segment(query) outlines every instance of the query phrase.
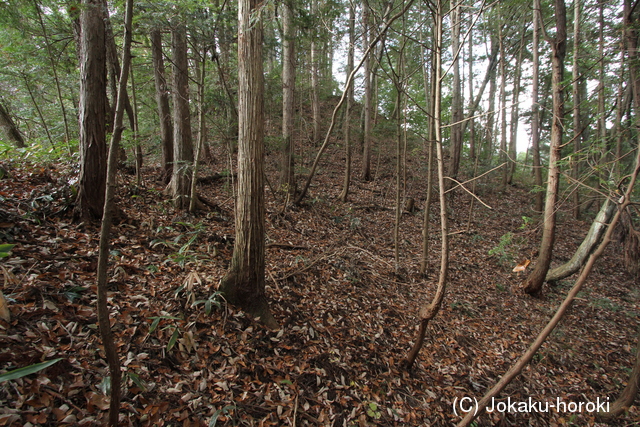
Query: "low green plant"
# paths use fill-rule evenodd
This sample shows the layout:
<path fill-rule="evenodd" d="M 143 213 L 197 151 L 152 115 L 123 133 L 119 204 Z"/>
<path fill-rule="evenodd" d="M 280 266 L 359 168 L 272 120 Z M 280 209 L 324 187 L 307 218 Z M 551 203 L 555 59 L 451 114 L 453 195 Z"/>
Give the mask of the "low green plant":
<path fill-rule="evenodd" d="M 7 381 L 21 378 L 31 374 L 36 373 L 62 360 L 62 358 L 58 358 L 51 360 L 31 365 L 13 370 L 0 375 L 0 383 Z"/>
<path fill-rule="evenodd" d="M 382 414 L 381 413 L 377 404 L 373 402 L 369 402 L 367 406 L 367 415 L 372 418 L 378 420 L 376 419 L 380 419 Z"/>
<path fill-rule="evenodd" d="M 173 330 L 170 338 L 167 344 L 166 350 L 169 352 L 175 345 L 181 333 L 179 325 L 175 324 L 169 324 L 161 328 L 161 330 Z M 161 320 L 181 320 L 181 318 L 173 316 L 163 315 L 165 316 L 159 316 L 149 317 L 154 320 L 151 325 L 149 330 L 149 334 L 153 333 L 157 329 L 160 324 Z"/>
<path fill-rule="evenodd" d="M 501 235 L 500 241 L 497 246 L 488 251 L 489 256 L 494 256 L 498 257 L 499 263 L 502 265 L 508 265 L 512 263 L 513 257 L 511 251 L 511 247 L 513 243 L 513 238 L 514 236 L 512 232 L 508 232 L 502 236 Z"/>
<path fill-rule="evenodd" d="M 151 248 L 162 246 L 176 250 L 169 255 L 169 259 L 176 263 L 183 268 L 188 264 L 192 262 L 196 262 L 199 258 L 198 254 L 190 249 L 191 247 L 206 230 L 206 226 L 201 222 L 196 224 L 192 224 L 187 222 L 178 222 L 174 224 L 184 227 L 186 231 L 180 233 L 170 240 L 159 238 L 152 240 L 150 243 Z M 179 232 L 174 226 L 161 226 L 156 229 L 157 234 L 167 231 L 172 232 Z"/>
<path fill-rule="evenodd" d="M 225 299 L 219 291 L 216 291 L 210 295 L 206 300 L 198 300 L 193 302 L 191 306 L 196 306 L 204 304 L 205 312 L 208 316 L 211 312 L 214 305 L 219 310 L 222 306 L 222 301 Z"/>

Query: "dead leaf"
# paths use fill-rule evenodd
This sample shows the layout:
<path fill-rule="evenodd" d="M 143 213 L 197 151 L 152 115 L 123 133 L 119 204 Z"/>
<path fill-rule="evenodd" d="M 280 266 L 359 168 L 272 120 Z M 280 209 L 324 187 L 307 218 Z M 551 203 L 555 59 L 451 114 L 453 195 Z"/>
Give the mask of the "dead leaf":
<path fill-rule="evenodd" d="M 525 260 L 517 265 L 516 265 L 512 271 L 515 272 L 519 273 L 525 271 L 531 261 L 528 259 Z"/>
<path fill-rule="evenodd" d="M 11 315 L 8 307 L 8 303 L 1 290 L 0 293 L 0 318 L 8 322 L 10 321 Z"/>

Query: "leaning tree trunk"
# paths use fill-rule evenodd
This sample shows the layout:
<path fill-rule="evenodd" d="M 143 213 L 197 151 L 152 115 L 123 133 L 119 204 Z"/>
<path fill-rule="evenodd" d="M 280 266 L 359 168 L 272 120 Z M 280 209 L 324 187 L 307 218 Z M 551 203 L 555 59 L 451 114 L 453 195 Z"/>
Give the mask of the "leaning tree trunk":
<path fill-rule="evenodd" d="M 238 305 L 254 317 L 259 317 L 261 322 L 274 330 L 278 326 L 270 311 L 265 292 L 265 212 L 264 189 L 264 121 L 263 98 L 264 87 L 262 57 L 263 30 L 260 16 L 254 23 L 252 18 L 261 4 L 258 0 L 239 0 L 238 9 L 238 98 L 239 127 L 238 150 L 238 190 L 235 221 L 236 227 L 235 245 L 229 270 L 221 281 L 220 290 L 231 304 Z"/>
<path fill-rule="evenodd" d="M 640 106 L 640 70 L 638 64 L 638 16 L 634 15 L 630 0 L 624 0 L 624 31 L 625 47 L 628 57 L 629 69 L 631 76 L 631 83 L 634 99 L 634 104 L 637 110 Z M 640 335 L 639 335 L 636 350 L 636 360 L 627 385 L 623 391 L 612 404 L 608 412 L 598 414 L 604 418 L 612 418 L 626 411 L 633 403 L 637 395 L 640 385 Z M 626 194 L 627 198 L 633 189 L 633 185 L 640 169 L 640 148 L 636 148 L 636 164 Z M 614 223 L 623 212 L 629 202 L 626 198 L 613 221 Z M 640 115 L 636 109 L 635 126 L 640 125 Z M 636 140 L 640 144 L 640 134 Z"/>
<path fill-rule="evenodd" d="M 2 128 L 7 138 L 15 143 L 16 147 L 20 148 L 25 147 L 25 142 L 23 137 L 21 133 L 15 123 L 8 110 L 3 104 L 0 98 L 0 128 Z"/>
<path fill-rule="evenodd" d="M 549 40 L 552 48 L 552 78 L 553 110 L 547 191 L 545 203 L 543 234 L 536 266 L 522 285 L 525 292 L 531 295 L 538 295 L 542 288 L 550 265 L 555 237 L 556 215 L 559 180 L 560 176 L 558 163 L 560 159 L 560 151 L 562 143 L 564 111 L 563 80 L 564 66 L 564 60 L 566 52 L 566 8 L 564 0 L 556 0 L 555 4 L 556 26 L 556 33 L 555 38 Z"/>
<path fill-rule="evenodd" d="M 172 177 L 166 191 L 173 197 L 176 207 L 180 209 L 188 209 L 189 205 L 191 170 L 194 156 L 193 151 L 188 80 L 188 66 L 186 29 L 184 25 L 180 23 L 172 30 L 173 76 L 173 105 L 174 109 L 173 120 L 174 136 Z"/>
<path fill-rule="evenodd" d="M 593 222 L 587 235 L 571 259 L 566 263 L 549 271 L 546 276 L 545 282 L 553 282 L 561 280 L 577 272 L 584 264 L 587 261 L 588 257 L 600 241 L 614 213 L 616 206 L 612 201 L 606 199 Z"/>
<path fill-rule="evenodd" d="M 80 144 L 80 164 L 79 187 L 75 213 L 77 217 L 90 220 L 96 220 L 102 218 L 104 203 L 106 179 L 106 106 L 106 59 L 104 18 L 101 0 L 84 0 L 80 20 L 81 31 L 80 42 L 81 63 L 80 68 L 79 130 Z"/>
<path fill-rule="evenodd" d="M 619 220 L 621 213 L 630 203 L 631 196 L 640 168 L 640 149 L 637 154 L 635 169 L 631 176 L 627 190 L 620 201 L 620 207 L 609 226 L 601 243 L 589 258 L 574 285 L 548 323 L 525 352 L 518 360 L 491 389 L 487 391 L 483 397 L 475 402 L 474 409 L 466 414 L 463 420 L 456 427 L 468 427 L 478 415 L 483 412 L 491 400 L 496 398 L 514 378 L 516 378 L 533 358 L 542 345 L 553 331 L 572 304 L 576 297 L 583 287 L 596 262 L 600 257 L 610 242 L 615 226 Z"/>

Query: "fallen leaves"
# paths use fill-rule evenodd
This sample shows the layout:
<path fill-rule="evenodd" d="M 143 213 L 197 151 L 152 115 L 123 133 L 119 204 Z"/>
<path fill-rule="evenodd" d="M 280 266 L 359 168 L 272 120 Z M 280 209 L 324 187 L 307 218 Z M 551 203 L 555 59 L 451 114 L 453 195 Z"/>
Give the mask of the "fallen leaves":
<path fill-rule="evenodd" d="M 128 218 L 114 230 L 109 299 L 112 325 L 123 364 L 123 421 L 142 426 L 183 425 L 449 425 L 457 421 L 450 406 L 455 397 L 479 395 L 509 367 L 563 296 L 563 285 L 550 289 L 545 301 L 525 299 L 509 292 L 510 270 L 486 254 L 511 228 L 506 218 L 521 219 L 517 208 L 528 209 L 528 196 L 516 189 L 507 195 L 509 209 L 475 212 L 484 227 L 475 233 L 452 235 L 451 294 L 446 298 L 441 316 L 429 326 L 425 346 L 412 373 L 401 370 L 399 364 L 410 346 L 419 307 L 431 299 L 436 283 L 416 274 L 421 246 L 421 214 L 403 216 L 402 273 L 396 274 L 393 263 L 391 200 L 383 199 L 385 183 L 354 183 L 351 203 L 339 204 L 330 195 L 305 207 L 268 215 L 267 291 L 273 312 L 283 328 L 269 332 L 226 303 L 214 288 L 227 269 L 233 245 L 233 220 L 204 212 L 197 218 L 179 216 L 153 187 L 137 189 L 136 197 L 128 198 L 125 176 L 119 204 Z M 61 362 L 0 387 L 0 425 L 98 425 L 106 419 L 108 378 L 95 318 L 95 280 L 96 228 L 70 223 L 58 202 L 38 200 L 39 221 L 22 218 L 24 202 L 54 190 L 50 183 L 24 190 L 30 181 L 2 180 L 4 194 L 15 195 L 6 203 L 12 228 L 0 228 L 0 232 L 19 242 L 1 263 L 6 269 L 4 290 L 14 314 L 8 323 L 0 323 L 0 374 L 55 358 Z M 575 302 L 575 309 L 543 352 L 507 392 L 513 397 L 528 395 L 535 397 L 615 395 L 627 378 L 623 368 L 631 364 L 636 328 L 628 319 L 638 315 L 637 301 L 623 276 L 606 274 L 615 264 L 605 264 L 595 278 L 594 297 Z M 233 202 L 222 181 L 201 188 L 207 198 L 231 213 Z M 453 194 L 453 227 L 466 227 L 467 196 Z M 551 425 L 559 422 L 559 415 L 531 416 L 531 425 Z M 561 257 L 580 239 L 565 228 Z M 320 175 L 318 185 L 332 189 L 331 177 Z M 433 237 L 431 264 L 437 261 L 437 236 Z M 268 212 L 282 211 L 275 201 L 269 198 Z M 580 414 L 574 422 L 588 425 L 592 419 Z M 625 419 L 631 423 L 639 417 L 633 408 Z M 520 425 L 524 419 L 508 416 L 507 422 Z"/>

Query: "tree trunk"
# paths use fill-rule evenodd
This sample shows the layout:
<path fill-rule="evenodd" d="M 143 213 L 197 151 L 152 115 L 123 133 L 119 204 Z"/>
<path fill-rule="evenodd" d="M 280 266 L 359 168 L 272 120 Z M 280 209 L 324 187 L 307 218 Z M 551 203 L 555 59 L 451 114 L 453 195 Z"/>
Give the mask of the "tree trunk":
<path fill-rule="evenodd" d="M 25 147 L 25 142 L 23 137 L 10 114 L 8 108 L 4 106 L 1 98 L 0 100 L 0 126 L 3 130 L 9 140 L 13 141 L 17 148 L 21 148 Z"/>
<path fill-rule="evenodd" d="M 205 110 L 205 102 L 204 98 L 205 90 L 206 66 L 208 51 L 206 46 L 204 46 L 195 67 L 196 71 L 197 87 L 197 112 L 198 110 L 197 122 L 198 130 L 191 177 L 189 195 L 189 212 L 194 213 L 198 207 L 199 201 L 197 194 L 197 176 L 205 142 L 206 129 Z"/>
<path fill-rule="evenodd" d="M 367 55 L 365 59 L 363 76 L 364 82 L 364 117 L 363 140 L 362 175 L 363 181 L 371 181 L 371 136 L 372 96 L 371 77 L 372 59 L 372 55 Z M 370 40 L 369 5 L 367 1 L 363 0 L 362 5 L 363 46 L 367 46 Z"/>
<path fill-rule="evenodd" d="M 133 63 L 130 59 L 130 67 L 129 74 L 131 81 L 132 102 L 134 123 L 133 132 L 133 139 L 135 155 L 136 182 L 139 187 L 142 182 L 142 177 L 143 155 L 142 148 L 140 144 L 139 135 L 138 108 L 137 103 L 137 94 L 133 70 Z"/>
<path fill-rule="evenodd" d="M 174 202 L 179 209 L 188 209 L 189 205 L 191 170 L 194 157 L 190 116 L 190 109 L 188 79 L 188 64 L 186 30 L 184 24 L 178 24 L 172 31 L 173 90 L 173 105 L 174 109 L 173 120 L 174 135 L 173 156 L 174 161 L 171 181 L 168 186 L 168 192 L 174 198 Z"/>
<path fill-rule="evenodd" d="M 425 97 L 428 102 L 427 109 L 430 113 L 428 120 L 429 125 L 428 129 L 427 144 L 428 149 L 427 184 L 427 192 L 425 202 L 423 215 L 422 244 L 422 252 L 420 268 L 420 274 L 425 275 L 428 271 L 429 229 L 431 207 L 433 191 L 433 163 L 435 143 L 435 107 L 436 87 L 435 76 L 436 72 L 434 66 L 435 60 L 435 52 L 432 50 L 430 66 L 430 80 L 426 62 L 423 67 L 423 74 Z M 426 54 L 423 46 L 422 56 Z"/>
<path fill-rule="evenodd" d="M 452 32 L 452 53 L 454 56 L 453 64 L 452 99 L 452 112 L 451 119 L 452 123 L 451 130 L 450 161 L 448 171 L 448 175 L 455 179 L 458 174 L 460 163 L 463 140 L 463 127 L 462 123 L 463 115 L 463 106 L 461 86 L 459 53 L 460 45 L 461 10 L 460 3 L 456 3 L 457 5 L 450 11 Z M 447 188 L 451 188 L 453 181 L 447 181 Z"/>
<path fill-rule="evenodd" d="M 468 35 L 468 69 L 469 101 L 469 112 L 468 117 L 469 125 L 469 155 L 470 159 L 475 160 L 476 158 L 475 122 L 473 109 L 474 87 L 474 76 L 473 67 L 474 63 L 473 46 L 473 28 L 470 28 Z M 463 128 L 463 131 L 466 127 L 466 121 Z"/>
<path fill-rule="evenodd" d="M 274 330 L 278 326 L 270 311 L 265 294 L 265 213 L 264 190 L 264 122 L 263 99 L 264 86 L 262 58 L 262 50 L 263 36 L 261 19 L 252 19 L 254 14 L 261 4 L 258 0 L 238 0 L 238 65 L 239 127 L 238 150 L 238 192 L 236 208 L 236 235 L 234 249 L 229 270 L 221 282 L 220 289 L 229 303 L 240 306 L 254 317 L 259 317 L 261 322 Z"/>
<path fill-rule="evenodd" d="M 640 75 L 638 63 L 638 32 L 637 34 L 638 17 L 634 12 L 630 0 L 624 0 L 624 19 L 623 26 L 624 30 L 625 50 L 627 51 L 629 68 L 635 107 L 637 110 L 640 106 Z M 598 414 L 602 417 L 608 419 L 613 418 L 627 410 L 633 403 L 637 395 L 640 385 L 640 335 L 639 333 L 634 366 L 626 386 L 624 390 L 612 404 L 608 412 Z M 636 148 L 636 164 L 625 197 L 623 205 L 619 208 L 620 215 L 628 202 L 628 197 L 633 189 L 633 185 L 640 169 L 640 148 Z M 640 123 L 640 116 L 636 109 L 636 115 L 635 122 L 637 127 Z M 640 136 L 637 136 L 636 142 L 640 144 Z M 613 222 L 615 223 L 619 215 L 615 216 Z"/>
<path fill-rule="evenodd" d="M 612 235 L 621 215 L 631 202 L 631 197 L 640 169 L 640 150 L 636 150 L 636 155 L 634 171 L 630 174 L 627 189 L 618 203 L 619 208 L 608 227 L 601 243 L 589 258 L 573 287 L 559 307 L 554 315 L 527 350 L 493 387 L 479 400 L 475 402 L 474 410 L 468 412 L 462 421 L 456 427 L 468 427 L 479 414 L 483 412 L 489 402 L 499 394 L 514 378 L 518 376 L 535 355 L 539 349 L 553 331 L 581 290 L 585 283 L 596 262 L 611 241 Z M 631 381 L 637 384 L 632 384 L 629 391 L 624 393 L 621 398 L 626 399 L 633 391 L 637 392 L 638 370 L 635 369 L 640 362 L 637 357 Z M 621 400 L 620 405 L 616 405 L 616 409 L 624 408 L 626 401 Z M 625 12 L 629 4 L 629 0 L 625 0 Z M 635 90 L 640 91 L 640 84 L 633 82 L 637 86 Z M 557 5 L 563 0 L 555 0 Z M 638 54 L 634 52 L 630 58 Z M 635 396 L 634 392 L 631 402 Z"/>
<path fill-rule="evenodd" d="M 294 113 L 295 75 L 296 60 L 295 53 L 295 43 L 296 31 L 294 25 L 292 4 L 285 2 L 282 8 L 283 43 L 282 60 L 283 109 L 282 128 L 283 146 L 282 151 L 280 184 L 282 189 L 289 195 L 294 195 L 296 190 L 294 170 L 294 143 L 293 139 L 294 127 Z"/>
<path fill-rule="evenodd" d="M 562 143 L 564 111 L 563 76 L 564 72 L 564 60 L 566 52 L 566 9 L 564 0 L 555 0 L 556 32 L 554 39 L 549 39 L 552 49 L 552 77 L 553 111 L 547 192 L 545 204 L 543 234 L 538 257 L 535 267 L 527 279 L 523 282 L 522 286 L 525 292 L 531 295 L 538 295 L 542 288 L 550 265 L 555 237 L 556 216 L 559 180 L 560 176 L 558 162 L 560 158 L 560 151 Z"/>
<path fill-rule="evenodd" d="M 513 177 L 515 173 L 517 162 L 517 139 L 519 119 L 519 98 L 521 86 L 521 72 L 523 60 L 522 59 L 525 46 L 525 40 L 526 28 L 523 28 L 521 36 L 521 40 L 514 72 L 514 79 L 511 110 L 510 129 L 510 137 L 508 155 L 509 153 L 508 166 L 508 170 L 506 183 L 510 185 L 513 183 Z"/>
<path fill-rule="evenodd" d="M 352 152 L 351 129 L 351 111 L 354 100 L 354 88 L 352 82 L 345 88 L 347 95 L 345 113 L 344 135 L 345 149 L 345 173 L 343 183 L 343 188 L 339 198 L 343 202 L 347 202 L 348 198 L 351 176 L 351 156 Z M 349 43 L 347 61 L 346 75 L 349 76 L 353 70 L 354 66 L 355 32 L 355 5 L 351 3 L 349 7 Z"/>
<path fill-rule="evenodd" d="M 546 276 L 545 281 L 550 282 L 561 280 L 577 272 L 584 264 L 587 261 L 588 257 L 600 241 L 615 211 L 616 205 L 608 199 L 606 199 L 591 226 L 587 235 L 570 260 L 564 264 L 549 271 Z"/>
<path fill-rule="evenodd" d="M 435 88 L 434 111 L 435 135 L 435 141 L 437 157 L 440 210 L 441 234 L 441 256 L 439 280 L 436 292 L 432 301 L 429 305 L 421 308 L 419 315 L 421 319 L 417 338 L 404 363 L 408 370 L 413 366 L 423 344 L 426 331 L 429 321 L 437 315 L 441 307 L 445 295 L 448 272 L 448 258 L 449 254 L 448 239 L 448 226 L 447 207 L 444 182 L 444 164 L 442 144 L 441 125 L 441 72 L 442 50 L 442 0 L 439 0 L 436 5 L 435 18 L 435 72 L 434 76 Z"/>
<path fill-rule="evenodd" d="M 80 20 L 81 29 L 80 44 L 81 61 L 80 68 L 79 130 L 80 144 L 80 165 L 79 186 L 76 207 L 75 216 L 87 220 L 97 220 L 102 218 L 105 196 L 107 151 L 106 144 L 106 61 L 104 16 L 102 6 L 102 0 L 84 0 Z"/>
<path fill-rule="evenodd" d="M 494 139 L 495 135 L 494 131 L 495 115 L 496 80 L 496 72 L 492 72 L 489 76 L 489 106 L 487 116 L 487 122 L 485 132 L 485 147 L 487 164 L 491 167 L 494 151 Z M 495 37 L 491 37 L 491 49 L 496 52 L 496 58 L 499 52 L 499 44 Z M 496 64 L 499 62 L 496 60 Z"/>
<path fill-rule="evenodd" d="M 581 133 L 582 135 L 580 112 L 581 112 L 580 105 L 581 101 L 580 96 L 580 75 L 578 59 L 579 55 L 580 39 L 580 10 L 581 2 L 574 0 L 574 27 L 572 80 L 573 116 L 573 136 L 574 154 L 571 159 L 572 167 L 572 176 L 576 183 L 579 181 L 580 167 Z M 575 219 L 579 219 L 580 213 L 580 185 L 577 185 L 573 195 L 573 215 Z"/>
<path fill-rule="evenodd" d="M 112 126 L 117 102 L 118 88 L 118 81 L 121 74 L 121 67 L 117 53 L 117 49 L 109 15 L 107 0 L 103 0 L 103 8 L 105 15 L 105 37 L 108 75 L 110 76 L 112 95 L 112 105 L 109 117 L 109 122 Z M 133 109 L 126 89 L 125 87 L 125 95 L 126 97 L 124 107 L 129 121 L 129 125 L 132 130 L 135 126 Z"/>
<path fill-rule="evenodd" d="M 319 30 L 320 24 L 312 30 L 312 37 L 310 53 L 311 69 L 312 110 L 312 123 L 313 127 L 312 140 L 312 145 L 315 146 L 318 144 L 320 137 L 320 107 L 318 81 L 319 80 L 318 69 L 318 46 Z M 311 0 L 311 13 L 318 23 L 320 22 L 318 14 L 318 7 L 317 2 L 320 0 Z"/>
<path fill-rule="evenodd" d="M 105 198 L 100 235 L 97 276 L 97 310 L 99 327 L 109 368 L 111 379 L 110 406 L 109 411 L 109 426 L 118 427 L 121 393 L 121 366 L 116 346 L 111 330 L 110 315 L 107 303 L 108 283 L 107 273 L 109 253 L 109 243 L 112 218 L 114 208 L 115 178 L 120 141 L 123 129 L 122 123 L 124 108 L 127 99 L 125 95 L 128 74 L 131 58 L 130 53 L 132 36 L 131 31 L 133 4 L 133 0 L 127 0 L 125 20 L 125 37 L 123 51 L 122 72 L 119 78 L 119 84 L 113 131 L 108 156 L 108 165 L 105 183 Z"/>
<path fill-rule="evenodd" d="M 162 157 L 163 181 L 168 184 L 172 176 L 173 162 L 173 127 L 171 113 L 169 105 L 169 93 L 165 76 L 165 71 L 162 48 L 162 38 L 160 30 L 156 28 L 151 31 L 151 49 L 154 73 L 155 93 L 159 116 L 162 153 Z"/>
<path fill-rule="evenodd" d="M 57 65 L 53 53 L 52 53 L 50 41 L 48 35 L 37 0 L 34 0 L 34 5 L 43 34 L 44 39 L 47 52 L 50 62 L 56 88 L 58 100 L 61 110 L 65 131 L 65 141 L 68 147 L 69 141 L 71 140 L 68 122 L 66 115 L 66 110 L 57 71 Z"/>
<path fill-rule="evenodd" d="M 500 70 L 501 78 L 499 99 L 500 97 L 500 115 L 501 119 L 500 132 L 500 161 L 503 165 L 502 167 L 501 192 L 506 190 L 508 166 L 507 161 L 507 121 L 506 117 L 507 113 L 506 104 L 506 63 L 505 50 L 504 46 L 505 42 L 503 33 L 503 29 L 501 26 L 499 33 L 500 57 Z"/>
<path fill-rule="evenodd" d="M 535 206 L 534 210 L 541 213 L 543 209 L 543 194 L 541 190 L 543 185 L 540 152 L 540 144 L 539 140 L 540 134 L 539 82 L 539 71 L 540 67 L 539 62 L 539 29 L 541 24 L 540 13 L 540 0 L 533 0 L 533 42 L 532 53 L 533 57 L 532 72 L 532 111 L 531 128 L 533 168 L 536 189 L 535 198 Z"/>

